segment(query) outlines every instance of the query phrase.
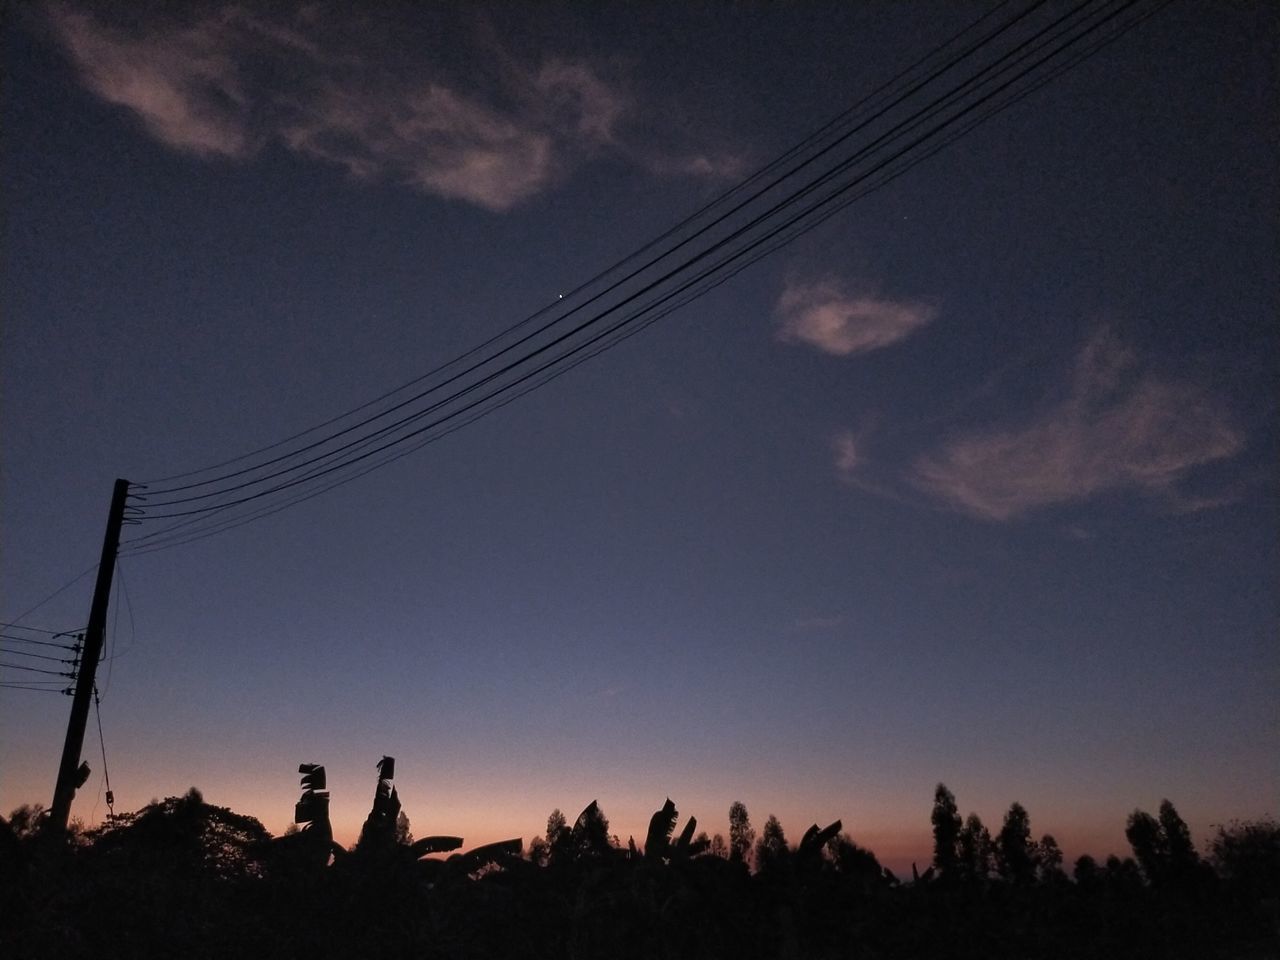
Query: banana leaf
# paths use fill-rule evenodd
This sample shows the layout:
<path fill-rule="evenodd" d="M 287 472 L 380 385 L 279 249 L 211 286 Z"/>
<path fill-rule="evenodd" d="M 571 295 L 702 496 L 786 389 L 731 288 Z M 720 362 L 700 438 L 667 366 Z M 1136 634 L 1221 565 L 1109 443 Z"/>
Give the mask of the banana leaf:
<path fill-rule="evenodd" d="M 812 855 L 819 855 L 823 847 L 840 832 L 843 824 L 838 820 L 824 828 L 820 829 L 815 823 L 804 834 L 798 848 L 798 854 L 802 857 Z"/>
<path fill-rule="evenodd" d="M 415 841 L 410 848 L 415 858 L 434 853 L 450 852 L 459 848 L 464 843 L 463 838 L 450 836 L 428 836 Z"/>
<path fill-rule="evenodd" d="M 667 855 L 670 844 L 670 838 L 674 828 L 678 814 L 677 810 L 673 802 L 668 797 L 662 808 L 652 815 L 648 830 L 645 847 L 645 858 L 658 861 Z"/>
<path fill-rule="evenodd" d="M 509 840 L 500 841 L 475 848 L 464 854 L 456 854 L 447 861 L 450 870 L 456 873 L 472 874 L 488 865 L 504 866 L 512 859 L 520 859 L 523 847 L 522 838 L 514 838 Z"/>

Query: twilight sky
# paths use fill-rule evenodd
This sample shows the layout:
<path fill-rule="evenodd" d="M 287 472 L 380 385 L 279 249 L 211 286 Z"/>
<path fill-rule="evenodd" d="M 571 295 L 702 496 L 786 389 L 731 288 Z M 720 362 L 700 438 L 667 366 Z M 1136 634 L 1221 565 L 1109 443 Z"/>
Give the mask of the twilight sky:
<path fill-rule="evenodd" d="M 1122 851 L 1124 816 L 1170 797 L 1202 841 L 1211 823 L 1276 813 L 1280 766 L 1276 464 L 1280 175 L 1276 164 L 1277 17 L 1265 4 L 1175 4 L 1006 112 L 647 331 L 482 420 L 351 484 L 213 538 L 122 559 L 98 687 L 117 810 L 199 786 L 208 800 L 286 827 L 302 760 L 327 765 L 338 838 L 351 841 L 368 807 L 378 757 L 397 756 L 398 788 L 416 833 L 461 833 L 470 844 L 540 832 L 553 806 L 572 815 L 597 797 L 624 842 L 669 795 L 707 830 L 724 832 L 733 799 L 794 832 L 836 818 L 892 867 L 927 858 L 930 797 L 940 779 L 992 826 L 1015 799 L 1072 855 Z M 975 19 L 985 7 L 949 4 L 499 6 L 455 9 L 215 4 L 43 5 L 11 11 L 4 30 L 0 621 L 9 622 L 96 561 L 113 478 L 144 481 L 210 465 L 298 433 L 418 376 L 567 293 L 741 180 Z M 51 797 L 70 698 L 0 688 L 0 810 Z M 93 579 L 87 576 L 21 622 L 57 631 L 83 625 Z M 101 819 L 99 745 L 92 719 L 83 754 L 95 770 L 72 815 Z"/>

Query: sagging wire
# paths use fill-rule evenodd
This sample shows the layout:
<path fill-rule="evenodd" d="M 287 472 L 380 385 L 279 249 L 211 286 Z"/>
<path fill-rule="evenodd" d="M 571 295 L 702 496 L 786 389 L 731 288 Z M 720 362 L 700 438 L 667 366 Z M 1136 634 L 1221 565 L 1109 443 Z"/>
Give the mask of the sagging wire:
<path fill-rule="evenodd" d="M 101 721 L 99 692 L 95 683 L 94 688 L 94 698 L 95 712 L 100 741 L 100 746 L 103 765 L 103 780 L 105 787 L 105 800 L 108 807 L 108 822 L 114 822 L 114 794 L 111 788 L 107 763 L 104 738 Z"/>

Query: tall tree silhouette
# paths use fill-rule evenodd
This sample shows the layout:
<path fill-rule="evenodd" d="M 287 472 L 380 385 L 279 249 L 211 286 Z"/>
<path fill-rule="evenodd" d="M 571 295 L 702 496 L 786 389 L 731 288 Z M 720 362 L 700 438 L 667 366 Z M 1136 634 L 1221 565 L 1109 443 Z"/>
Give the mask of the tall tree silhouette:
<path fill-rule="evenodd" d="M 572 859 L 571 844 L 571 831 L 565 816 L 559 808 L 555 808 L 548 816 L 545 837 L 546 854 L 547 862 L 552 863 L 565 862 Z"/>
<path fill-rule="evenodd" d="M 1158 819 L 1142 810 L 1135 810 L 1128 819 L 1125 832 L 1139 866 L 1149 883 L 1159 884 L 1192 876 L 1200 866 L 1199 858 L 1194 848 L 1189 829 L 1169 800 L 1165 799 L 1160 806 Z"/>
<path fill-rule="evenodd" d="M 709 851 L 712 855 L 722 859 L 727 859 L 730 854 L 729 847 L 722 834 L 716 833 L 711 838 L 709 847 Z"/>
<path fill-rule="evenodd" d="M 1059 882 L 1067 878 L 1062 868 L 1063 854 L 1054 837 L 1050 834 L 1046 834 L 1034 845 L 1034 861 L 1039 879 L 1044 882 Z"/>
<path fill-rule="evenodd" d="M 933 864 L 940 878 L 947 881 L 955 880 L 958 872 L 959 854 L 959 841 L 962 823 L 957 807 L 955 795 L 942 783 L 937 783 L 931 817 L 933 829 L 934 845 Z"/>
<path fill-rule="evenodd" d="M 741 801 L 735 801 L 730 805 L 729 814 L 730 833 L 729 838 L 729 857 L 731 861 L 745 863 L 749 861 L 750 855 L 755 839 L 755 832 L 751 825 L 747 808 Z"/>
<path fill-rule="evenodd" d="M 776 816 L 771 814 L 768 818 L 761 834 L 756 850 L 756 866 L 759 873 L 766 874 L 781 868 L 788 860 L 790 852 L 782 825 Z"/>
<path fill-rule="evenodd" d="M 1193 871 L 1199 864 L 1199 857 L 1193 844 L 1189 828 L 1168 799 L 1163 799 L 1159 809 L 1159 821 L 1164 837 L 1170 868 L 1176 874 Z"/>
<path fill-rule="evenodd" d="M 1014 801 L 1006 814 L 997 840 L 996 855 L 998 869 L 1002 877 L 1015 883 L 1031 883 L 1035 877 L 1035 852 L 1031 840 L 1029 816 L 1020 803 Z"/>
<path fill-rule="evenodd" d="M 1125 835 L 1132 849 L 1135 859 L 1149 882 L 1158 882 L 1163 879 L 1166 852 L 1163 832 L 1156 818 L 1143 810 L 1136 810 L 1129 816 L 1126 826 Z"/>
<path fill-rule="evenodd" d="M 961 876 L 967 881 L 973 882 L 987 880 L 993 869 L 993 842 L 989 832 L 976 813 L 970 813 L 961 829 L 958 840 L 959 867 Z"/>

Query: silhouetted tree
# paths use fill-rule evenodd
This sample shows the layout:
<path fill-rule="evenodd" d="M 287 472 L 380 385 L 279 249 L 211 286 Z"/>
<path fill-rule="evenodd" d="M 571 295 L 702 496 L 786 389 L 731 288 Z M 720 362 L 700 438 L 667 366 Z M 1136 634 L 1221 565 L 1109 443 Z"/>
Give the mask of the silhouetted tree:
<path fill-rule="evenodd" d="M 1189 873 L 1197 868 L 1200 862 L 1199 857 L 1193 845 L 1189 828 L 1179 815 L 1173 805 L 1168 799 L 1163 799 L 1159 809 L 1159 821 L 1164 840 L 1164 845 L 1171 875 L 1180 875 Z"/>
<path fill-rule="evenodd" d="M 1131 892 L 1142 886 L 1142 876 L 1138 863 L 1131 857 L 1121 858 L 1113 854 L 1107 857 L 1105 864 L 1105 875 L 1107 886 L 1114 891 L 1121 892 Z"/>
<path fill-rule="evenodd" d="M 548 861 L 554 863 L 572 859 L 572 842 L 571 831 L 565 816 L 560 809 L 556 808 L 551 813 L 548 818 L 546 830 L 546 838 Z"/>
<path fill-rule="evenodd" d="M 970 813 L 961 829 L 958 841 L 960 875 L 968 882 L 987 880 L 993 869 L 993 843 L 989 832 L 976 813 Z"/>
<path fill-rule="evenodd" d="M 1087 854 L 1080 856 L 1075 862 L 1073 870 L 1073 879 L 1082 890 L 1094 891 L 1100 886 L 1102 879 L 1102 873 L 1094 857 Z"/>
<path fill-rule="evenodd" d="M 759 872 L 766 873 L 781 867 L 787 862 L 790 853 L 782 825 L 775 815 L 771 814 L 767 820 L 756 848 L 756 867 Z"/>
<path fill-rule="evenodd" d="M 738 800 L 730 805 L 729 816 L 730 830 L 729 845 L 730 861 L 747 863 L 755 840 L 755 832 L 750 823 L 748 812 L 746 806 Z"/>
<path fill-rule="evenodd" d="M 1228 826 L 1219 826 L 1209 845 L 1210 860 L 1221 875 L 1258 900 L 1280 898 L 1280 823 L 1271 818 L 1252 822 L 1234 822 Z"/>
<path fill-rule="evenodd" d="M 45 806 L 38 804 L 24 804 L 14 809 L 9 815 L 8 819 L 9 825 L 17 839 L 21 841 L 29 839 L 37 833 L 46 814 Z"/>
<path fill-rule="evenodd" d="M 555 808 L 548 816 L 545 835 L 548 845 L 553 848 L 567 837 L 569 833 L 569 828 L 564 814 L 559 808 Z"/>
<path fill-rule="evenodd" d="M 939 783 L 936 788 L 931 818 L 933 827 L 934 845 L 933 863 L 937 873 L 944 880 L 955 880 L 958 871 L 959 855 L 958 848 L 962 822 L 957 807 L 955 795 L 943 784 Z"/>
<path fill-rule="evenodd" d="M 832 839 L 828 847 L 832 863 L 838 873 L 849 878 L 860 886 L 865 893 L 888 884 L 887 873 L 871 851 L 861 847 L 845 834 L 841 833 Z"/>
<path fill-rule="evenodd" d="M 1001 876 L 1014 883 L 1029 883 L 1035 879 L 1035 869 L 1034 848 L 1030 838 L 1030 827 L 1028 814 L 1021 804 L 1014 802 L 1006 814 L 997 840 L 996 853 L 997 866 Z"/>
<path fill-rule="evenodd" d="M 406 814 L 402 810 L 398 815 L 395 822 L 395 839 L 398 844 L 405 845 L 411 845 L 413 842 L 413 835 L 410 828 L 410 821 Z"/>
<path fill-rule="evenodd" d="M 1034 847 L 1034 860 L 1039 879 L 1043 882 L 1059 882 L 1066 879 L 1066 875 L 1062 868 L 1063 858 L 1062 852 L 1053 836 L 1046 833 Z"/>
<path fill-rule="evenodd" d="M 94 832 L 93 851 L 107 862 L 123 864 L 159 880 L 173 876 L 204 876 L 226 878 L 256 875 L 259 871 L 259 851 L 264 850 L 270 835 L 256 818 L 235 813 L 227 808 L 206 804 L 200 792 L 193 786 L 185 795 L 154 803 L 135 813 L 118 815 L 114 821 Z"/>
<path fill-rule="evenodd" d="M 1166 799 L 1161 802 L 1158 819 L 1141 810 L 1135 810 L 1128 819 L 1125 834 L 1148 882 L 1154 884 L 1188 881 L 1200 874 L 1202 867 L 1200 859 L 1193 846 L 1189 829 L 1170 801 Z"/>
<path fill-rule="evenodd" d="M 1126 825 L 1125 834 L 1138 864 L 1149 882 L 1158 882 L 1163 878 L 1166 855 L 1164 836 L 1158 821 L 1146 811 L 1136 810 L 1129 817 Z"/>
<path fill-rule="evenodd" d="M 549 859 L 550 847 L 544 838 L 540 837 L 535 837 L 531 840 L 527 854 L 530 862 L 538 866 L 546 866 Z"/>
<path fill-rule="evenodd" d="M 729 859 L 729 848 L 722 834 L 716 833 L 711 839 L 709 848 L 709 852 L 714 856 L 724 859 Z"/>
<path fill-rule="evenodd" d="M 3 819 L 0 829 L 0 956 L 69 960 L 105 955 L 183 957 L 269 956 L 578 957 L 840 957 L 1076 960 L 1081 957 L 1159 957 L 1163 960 L 1230 960 L 1274 956 L 1274 906 L 1251 896 L 1243 877 L 1259 872 L 1275 890 L 1280 862 L 1280 827 L 1275 822 L 1222 829 L 1213 843 L 1213 860 L 1229 877 L 1223 890 L 1145 884 L 1135 860 L 1110 857 L 1104 870 L 1089 856 L 1076 860 L 1076 885 L 1054 882 L 936 893 L 898 886 L 872 855 L 841 833 L 812 826 L 791 850 L 776 816 L 761 830 L 759 875 L 714 857 L 686 859 L 678 851 L 696 846 L 691 817 L 662 862 L 616 853 L 599 805 L 591 803 L 571 828 L 558 811 L 548 820 L 548 835 L 563 847 L 566 868 L 539 869 L 552 847 L 541 837 L 522 860 L 519 840 L 502 841 L 436 861 L 416 857 L 458 849 L 460 837 L 426 837 L 377 861 L 348 856 L 318 870 L 282 869 L 280 855 L 318 832 L 313 828 L 267 843 L 260 824 L 211 806 L 194 792 L 157 803 L 93 834 L 91 846 L 28 857 Z M 1025 812 L 1015 804 L 1006 820 L 1003 868 L 1019 843 L 1046 880 L 1059 875 L 1060 853 L 1051 836 L 1032 844 Z M 957 869 L 968 877 L 966 837 L 977 850 L 986 830 L 971 816 L 959 830 Z M 1153 818 L 1168 855 L 1178 822 Z"/>

